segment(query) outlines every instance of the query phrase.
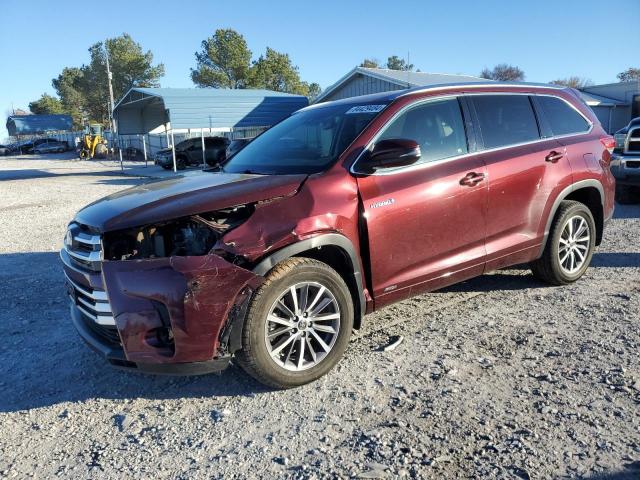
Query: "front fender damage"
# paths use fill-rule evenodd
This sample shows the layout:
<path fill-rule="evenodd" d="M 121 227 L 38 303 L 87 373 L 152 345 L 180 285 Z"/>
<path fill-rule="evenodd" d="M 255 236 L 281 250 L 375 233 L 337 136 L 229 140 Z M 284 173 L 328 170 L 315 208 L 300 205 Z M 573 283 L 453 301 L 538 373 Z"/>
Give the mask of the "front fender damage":
<path fill-rule="evenodd" d="M 228 335 L 228 324 L 235 323 L 235 316 L 244 311 L 251 294 L 264 279 L 214 254 L 200 256 L 170 257 L 139 260 L 113 261 L 103 261 L 104 282 L 127 360 L 138 363 L 184 363 L 208 361 L 232 353 L 220 338 Z"/>

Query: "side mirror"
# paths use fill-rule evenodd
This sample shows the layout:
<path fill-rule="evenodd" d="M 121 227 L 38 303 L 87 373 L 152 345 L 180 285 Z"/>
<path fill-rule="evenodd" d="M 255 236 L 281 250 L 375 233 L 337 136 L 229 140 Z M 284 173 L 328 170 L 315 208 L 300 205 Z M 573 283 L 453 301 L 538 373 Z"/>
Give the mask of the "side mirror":
<path fill-rule="evenodd" d="M 421 150 L 419 145 L 416 141 L 408 139 L 387 139 L 379 141 L 375 144 L 370 152 L 358 163 L 363 170 L 372 172 L 378 169 L 390 168 L 407 166 L 413 164 L 421 158 Z"/>

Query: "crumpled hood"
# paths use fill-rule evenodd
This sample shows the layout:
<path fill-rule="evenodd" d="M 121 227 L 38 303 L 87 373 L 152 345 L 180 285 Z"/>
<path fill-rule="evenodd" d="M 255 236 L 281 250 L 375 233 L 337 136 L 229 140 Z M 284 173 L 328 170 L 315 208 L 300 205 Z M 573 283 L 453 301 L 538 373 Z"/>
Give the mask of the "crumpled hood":
<path fill-rule="evenodd" d="M 207 172 L 194 172 L 168 179 L 152 181 L 110 195 L 88 205 L 77 213 L 75 221 L 95 228 L 102 232 L 144 225 L 215 210 L 227 207 L 295 194 L 306 177 L 306 174 L 290 175 L 262 175 Z"/>

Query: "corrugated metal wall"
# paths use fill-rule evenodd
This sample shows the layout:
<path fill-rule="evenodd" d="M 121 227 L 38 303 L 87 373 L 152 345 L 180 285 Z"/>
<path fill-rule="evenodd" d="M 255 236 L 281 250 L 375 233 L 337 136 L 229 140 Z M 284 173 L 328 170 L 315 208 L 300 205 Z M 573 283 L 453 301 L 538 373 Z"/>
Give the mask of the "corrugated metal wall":
<path fill-rule="evenodd" d="M 397 84 L 363 75 L 359 74 L 349 81 L 321 101 L 329 101 L 363 95 L 405 89 L 397 85 Z"/>

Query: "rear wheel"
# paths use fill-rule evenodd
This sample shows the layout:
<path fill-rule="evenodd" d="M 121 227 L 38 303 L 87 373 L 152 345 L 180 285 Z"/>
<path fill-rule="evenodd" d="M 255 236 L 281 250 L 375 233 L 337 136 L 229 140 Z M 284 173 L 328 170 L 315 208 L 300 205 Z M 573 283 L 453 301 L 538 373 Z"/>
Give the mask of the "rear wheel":
<path fill-rule="evenodd" d="M 542 257 L 529 265 L 535 277 L 552 285 L 562 285 L 574 282 L 582 276 L 590 264 L 595 246 L 596 234 L 595 223 L 591 212 L 584 204 L 574 201 L 562 201 L 551 227 L 548 239 Z"/>
<path fill-rule="evenodd" d="M 291 258 L 276 266 L 267 276 L 265 281 L 253 296 L 243 331 L 242 349 L 236 357 L 245 371 L 264 384 L 277 388 L 291 388 L 311 382 L 325 374 L 338 362 L 347 347 L 353 326 L 353 305 L 349 289 L 338 273 L 327 265 L 316 260 L 304 258 Z"/>

